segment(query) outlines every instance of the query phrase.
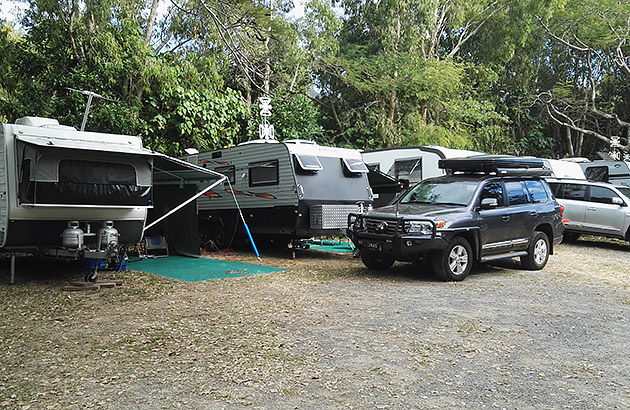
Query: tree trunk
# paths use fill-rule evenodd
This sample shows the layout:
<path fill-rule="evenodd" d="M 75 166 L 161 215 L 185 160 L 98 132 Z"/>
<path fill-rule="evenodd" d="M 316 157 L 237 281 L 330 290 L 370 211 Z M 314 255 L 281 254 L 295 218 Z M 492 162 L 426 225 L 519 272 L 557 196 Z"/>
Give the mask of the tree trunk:
<path fill-rule="evenodd" d="M 567 126 L 566 129 L 567 144 L 570 157 L 574 157 L 575 155 L 574 147 L 573 145 L 571 132 L 571 128 Z"/>
<path fill-rule="evenodd" d="M 145 43 L 149 45 L 152 37 L 153 28 L 157 14 L 159 4 L 159 0 L 152 0 L 150 11 L 147 21 L 145 32 Z"/>

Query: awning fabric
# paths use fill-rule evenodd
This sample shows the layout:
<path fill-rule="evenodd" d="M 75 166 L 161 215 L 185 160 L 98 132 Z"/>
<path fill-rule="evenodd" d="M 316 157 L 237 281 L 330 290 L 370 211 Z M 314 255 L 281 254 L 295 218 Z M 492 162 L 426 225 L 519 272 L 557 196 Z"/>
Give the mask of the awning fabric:
<path fill-rule="evenodd" d="M 153 172 L 153 179 L 154 185 L 187 184 L 208 184 L 226 178 L 223 174 L 207 169 L 185 161 L 159 153 L 153 152 L 154 165 Z"/>
<path fill-rule="evenodd" d="M 130 142 L 124 143 L 124 141 L 118 142 L 110 140 L 95 140 L 69 139 L 46 136 L 16 135 L 16 139 L 23 142 L 34 145 L 51 148 L 61 148 L 94 151 L 113 152 L 140 155 L 153 156 L 153 151 L 135 145 Z"/>

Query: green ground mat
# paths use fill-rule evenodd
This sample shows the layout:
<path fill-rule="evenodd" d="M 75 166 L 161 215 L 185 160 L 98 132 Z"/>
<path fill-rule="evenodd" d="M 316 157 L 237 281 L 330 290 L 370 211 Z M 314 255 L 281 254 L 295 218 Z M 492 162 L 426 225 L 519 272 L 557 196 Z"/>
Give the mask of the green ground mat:
<path fill-rule="evenodd" d="M 346 242 L 342 242 L 340 243 L 335 243 L 315 244 L 314 243 L 310 244 L 310 249 L 331 252 L 352 253 L 352 248 L 350 244 Z"/>
<path fill-rule="evenodd" d="M 206 258 L 194 258 L 178 256 L 170 256 L 162 258 L 146 259 L 130 262 L 127 267 L 129 269 L 153 273 L 162 276 L 170 278 L 193 282 L 214 279 L 251 275 L 284 271 L 284 269 L 239 262 L 232 262 Z"/>

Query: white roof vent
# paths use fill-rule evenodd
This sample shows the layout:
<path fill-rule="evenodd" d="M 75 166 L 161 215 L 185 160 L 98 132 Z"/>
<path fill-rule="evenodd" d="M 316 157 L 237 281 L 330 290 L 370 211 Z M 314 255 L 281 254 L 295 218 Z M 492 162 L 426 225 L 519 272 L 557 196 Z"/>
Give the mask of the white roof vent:
<path fill-rule="evenodd" d="M 41 117 L 37 117 L 27 116 L 28 117 L 23 117 L 16 120 L 15 125 L 21 125 L 39 127 L 44 127 L 49 126 L 58 127 L 60 123 L 55 119 Z"/>
<path fill-rule="evenodd" d="M 317 143 L 313 141 L 309 140 L 293 139 L 291 139 L 289 140 L 282 141 L 285 143 L 291 144 L 295 144 L 314 145 L 317 145 Z"/>
<path fill-rule="evenodd" d="M 35 127 L 48 128 L 60 129 L 67 130 L 72 130 L 77 131 L 73 126 L 60 125 L 58 121 L 55 119 L 40 117 L 26 116 L 28 117 L 23 117 L 16 120 L 15 124 L 18 125 Z"/>

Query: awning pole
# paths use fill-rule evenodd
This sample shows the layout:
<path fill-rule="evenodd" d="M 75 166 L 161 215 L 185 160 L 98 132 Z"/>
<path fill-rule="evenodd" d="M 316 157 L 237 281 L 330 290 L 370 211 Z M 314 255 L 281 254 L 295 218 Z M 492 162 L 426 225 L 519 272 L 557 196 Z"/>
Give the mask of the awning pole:
<path fill-rule="evenodd" d="M 234 191 L 230 181 L 228 180 L 228 184 L 234 200 L 236 206 L 241 219 L 244 225 L 245 230 L 247 234 L 255 254 L 257 257 L 259 261 L 262 261 L 258 250 L 248 226 L 243 215 L 239 204 L 234 193 Z"/>
<path fill-rule="evenodd" d="M 224 175 L 223 178 L 209 186 L 204 189 L 178 206 L 167 213 L 161 217 L 154 221 L 143 229 L 143 233 L 155 225 L 168 217 L 190 203 L 194 201 L 205 193 L 221 183 L 222 183 L 228 178 Z"/>

